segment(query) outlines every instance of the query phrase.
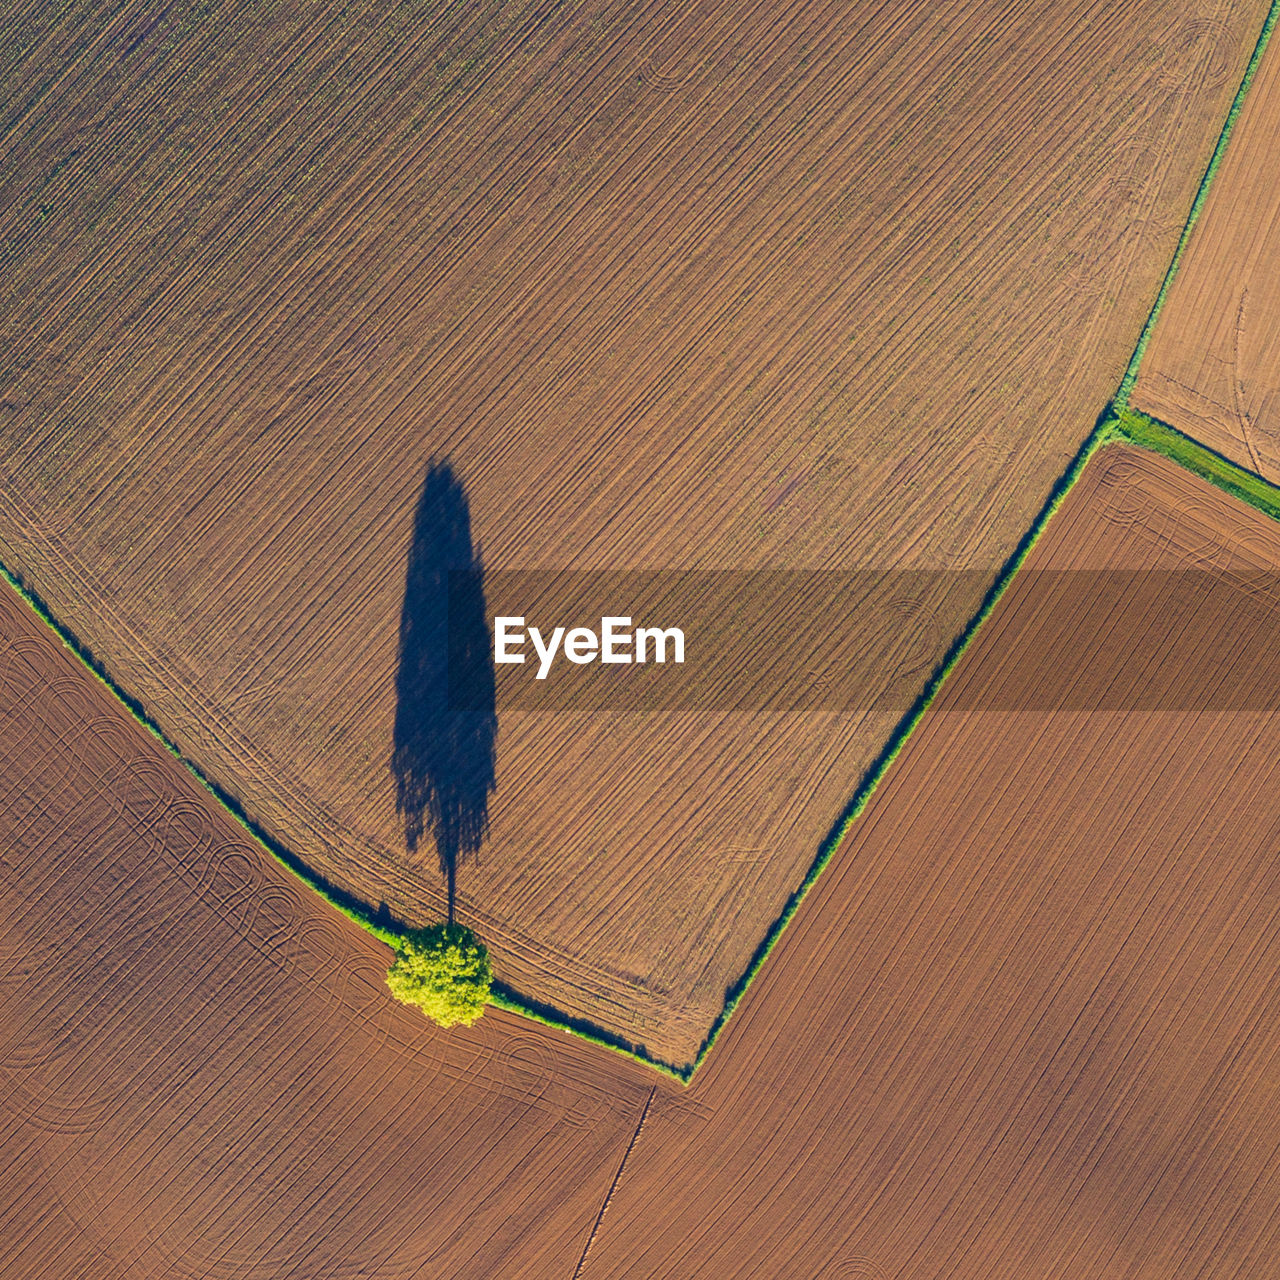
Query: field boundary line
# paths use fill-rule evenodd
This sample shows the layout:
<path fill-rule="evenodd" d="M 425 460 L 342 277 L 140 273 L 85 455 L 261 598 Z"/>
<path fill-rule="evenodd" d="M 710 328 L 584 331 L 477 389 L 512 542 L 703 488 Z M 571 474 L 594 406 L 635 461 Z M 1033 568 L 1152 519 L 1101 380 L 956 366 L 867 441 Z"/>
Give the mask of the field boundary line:
<path fill-rule="evenodd" d="M 238 800 L 205 774 L 200 766 L 184 755 L 149 714 L 142 703 L 124 690 L 113 680 L 100 660 L 71 630 L 58 620 L 44 601 L 21 575 L 0 561 L 0 576 L 25 602 L 72 655 L 124 706 L 136 723 L 153 736 L 165 749 L 257 843 L 340 913 L 384 942 L 394 946 L 397 933 L 377 924 L 362 902 L 329 883 L 310 868 L 295 854 L 260 827 L 246 814 Z"/>
<path fill-rule="evenodd" d="M 626 1165 L 638 1140 L 655 1097 L 657 1086 L 653 1085 L 642 1110 L 638 1123 L 600 1208 L 571 1280 L 578 1280 L 591 1248 L 597 1236 L 605 1214 L 619 1184 Z"/>
<path fill-rule="evenodd" d="M 802 903 L 816 883 L 946 681 L 1011 582 L 1096 449 L 1119 438 L 1112 426 L 1114 420 L 1112 404 L 1108 404 L 1096 421 L 1094 427 L 1051 490 L 1044 504 L 996 575 L 979 606 L 934 669 L 925 686 L 899 722 L 883 748 L 864 771 L 861 782 L 825 840 L 799 887 L 792 893 L 779 916 L 775 918 L 738 981 L 728 990 L 725 1004 L 704 1041 L 689 1072 L 690 1079 L 707 1056 Z"/>
<path fill-rule="evenodd" d="M 1118 410 L 1127 409 L 1129 397 L 1136 382 L 1141 362 L 1190 238 L 1202 212 L 1213 179 L 1225 154 L 1234 125 L 1242 110 L 1247 94 L 1280 15 L 1280 0 L 1273 0 L 1209 161 L 1198 187 L 1187 219 L 1155 300 L 1123 376 L 1113 403 Z"/>
<path fill-rule="evenodd" d="M 519 1014 L 542 1025 L 573 1035 L 653 1069 L 686 1085 L 692 1074 L 692 1066 L 680 1068 L 650 1055 L 640 1047 L 613 1032 L 520 993 L 496 979 L 491 987 L 490 1004 Z"/>

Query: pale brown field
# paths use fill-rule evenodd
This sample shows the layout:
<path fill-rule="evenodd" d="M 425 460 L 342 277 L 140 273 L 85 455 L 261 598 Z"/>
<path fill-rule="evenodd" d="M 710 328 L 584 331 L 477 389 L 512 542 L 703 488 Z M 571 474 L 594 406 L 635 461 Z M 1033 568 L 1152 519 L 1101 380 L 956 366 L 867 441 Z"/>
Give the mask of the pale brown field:
<path fill-rule="evenodd" d="M 660 1090 L 582 1271 L 582 1280 L 685 1276 L 737 1280 L 1269 1280 L 1280 1252 L 1280 813 L 1277 809 L 1280 528 L 1157 456 L 1111 446 L 1095 457 L 800 911 L 687 1092 Z M 1196 569 L 1220 585 L 1208 607 L 1181 611 L 1172 630 L 1159 609 L 1092 619 L 1073 573 L 1038 575 L 1035 569 Z M 1164 710 L 995 710 L 1068 663 L 1097 706 L 1149 658 L 1175 672 Z M 1213 683 L 1177 687 L 1183 664 Z"/>
<path fill-rule="evenodd" d="M 338 886 L 413 923 L 438 914 L 444 895 L 431 855 L 407 858 L 390 769 L 399 616 L 413 512 L 428 464 L 447 460 L 467 490 L 473 535 L 489 568 L 996 566 L 1009 554 L 1111 393 L 1144 320 L 1267 6 L 1260 0 L 902 4 L 508 5 L 226 3 L 7 8 L 2 48 L 5 147 L 0 166 L 0 559 L 19 572 L 180 746 L 267 830 Z M 901 679 L 863 714 L 502 717 L 489 845 L 460 878 L 460 916 L 489 939 L 501 977 L 522 991 L 684 1063 L 914 692 L 977 602 L 968 581 L 903 617 Z"/>
<path fill-rule="evenodd" d="M 64 649 L 6 586 L 0 592 L 0 1240 L 0 1277 L 47 1280 L 336 1280 L 348 1277 L 569 1277 L 574 1271 L 651 1094 L 652 1073 L 602 1049 L 511 1015 L 492 1011 L 472 1029 L 445 1033 L 391 999 L 383 983 L 389 952 L 282 871 Z"/>
<path fill-rule="evenodd" d="M 1273 37 L 1264 54 L 1143 359 L 1131 399 L 1133 406 L 1166 422 L 1273 482 L 1280 481 L 1280 192 L 1275 181 L 1275 138 L 1280 125 L 1280 46 Z"/>

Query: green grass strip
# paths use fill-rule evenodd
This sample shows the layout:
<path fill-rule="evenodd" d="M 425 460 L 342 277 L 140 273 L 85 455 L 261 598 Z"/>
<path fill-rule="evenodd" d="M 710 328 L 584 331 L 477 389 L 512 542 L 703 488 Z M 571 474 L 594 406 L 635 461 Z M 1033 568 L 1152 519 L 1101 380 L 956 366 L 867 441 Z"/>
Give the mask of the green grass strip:
<path fill-rule="evenodd" d="M 514 1012 L 547 1026 L 573 1035 L 665 1074 L 685 1085 L 692 1076 L 692 1066 L 678 1068 L 651 1056 L 644 1049 L 585 1020 L 573 1018 L 559 1010 L 521 995 L 504 984 L 495 981 L 491 991 L 490 1004 Z"/>
<path fill-rule="evenodd" d="M 1151 311 L 1121 381 L 1113 403 L 1119 409 L 1126 408 L 1147 346 L 1190 237 L 1206 201 L 1210 186 L 1225 153 L 1232 130 L 1241 111 L 1248 91 L 1280 14 L 1280 0 L 1273 0 L 1240 85 L 1234 98 L 1207 167 L 1199 185 L 1189 214 Z"/>
<path fill-rule="evenodd" d="M 1198 476 L 1274 519 L 1280 521 L 1280 488 L 1272 484 L 1164 423 L 1127 407 L 1116 409 L 1112 424 L 1114 431 L 1125 441 L 1161 454 Z"/>

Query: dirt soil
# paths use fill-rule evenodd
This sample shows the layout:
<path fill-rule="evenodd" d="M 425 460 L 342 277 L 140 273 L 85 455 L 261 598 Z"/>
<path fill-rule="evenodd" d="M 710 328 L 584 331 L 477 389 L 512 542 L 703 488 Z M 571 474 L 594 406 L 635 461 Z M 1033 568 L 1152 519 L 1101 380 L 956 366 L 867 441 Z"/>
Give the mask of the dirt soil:
<path fill-rule="evenodd" d="M 191 758 L 330 882 L 413 923 L 438 915 L 445 891 L 429 840 L 410 855 L 391 773 L 400 621 L 416 512 L 427 476 L 447 469 L 466 499 L 446 533 L 469 539 L 486 568 L 998 566 L 1012 550 L 1112 392 L 1136 340 L 1261 23 L 1265 0 L 856 3 L 410 5 L 180 1 L 159 12 L 140 3 L 9 6 L 1 45 L 5 143 L 0 169 L 0 559 L 23 576 Z M 684 1063 L 915 692 L 977 602 L 972 578 L 902 606 L 889 688 L 857 714 L 499 715 L 487 845 L 459 874 L 459 914 L 490 940 L 501 976 L 518 989 Z"/>
<path fill-rule="evenodd" d="M 1273 38 L 1265 52 L 1144 357 L 1131 400 L 1135 407 L 1172 425 L 1270 481 L 1280 483 L 1280 193 L 1275 182 L 1275 139 L 1280 126 L 1280 44 Z"/>
<path fill-rule="evenodd" d="M 1275 801 L 1280 744 L 1280 527 L 1154 454 L 1108 446 L 1088 468 L 816 887 L 687 1092 L 661 1090 L 603 1221 L 581 1280 L 683 1276 L 812 1280 L 1097 1280 L 1264 1280 L 1274 1274 L 1280 1218 L 1280 822 Z M 1110 630 L 1088 612 L 1097 575 L 1143 570 L 1160 582 L 1215 583 L 1202 608 L 1182 607 L 1171 629 L 1159 609 L 1115 611 Z M 1002 710 L 1066 661 L 1093 708 Z M 1160 708 L 1100 710 L 1146 662 L 1195 675 L 1169 684 Z"/>
<path fill-rule="evenodd" d="M 215 1276 L 233 1280 L 519 1276 L 534 1280 L 572 1276 L 651 1094 L 653 1074 L 601 1048 L 493 1010 L 473 1028 L 445 1033 L 389 997 L 383 981 L 390 953 L 278 867 L 60 645 L 7 586 L 0 595 L 0 1237 L 0 1276 L 14 1280 L 187 1280 Z"/>

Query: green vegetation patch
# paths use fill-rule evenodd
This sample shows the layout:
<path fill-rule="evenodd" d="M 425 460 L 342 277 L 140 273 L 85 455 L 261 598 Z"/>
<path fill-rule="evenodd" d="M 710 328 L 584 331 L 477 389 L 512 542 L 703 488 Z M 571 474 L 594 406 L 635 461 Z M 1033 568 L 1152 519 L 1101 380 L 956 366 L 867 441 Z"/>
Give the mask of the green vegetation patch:
<path fill-rule="evenodd" d="M 1280 489 L 1172 428 L 1130 408 L 1117 408 L 1110 422 L 1115 438 L 1157 452 L 1272 518 L 1280 521 Z"/>
<path fill-rule="evenodd" d="M 481 1017 L 489 999 L 493 976 L 488 950 L 471 929 L 454 923 L 441 923 L 419 930 L 410 930 L 396 940 L 396 959 L 387 974 L 387 985 L 397 1000 L 420 1007 L 426 1016 L 442 1026 L 471 1025 Z"/>

